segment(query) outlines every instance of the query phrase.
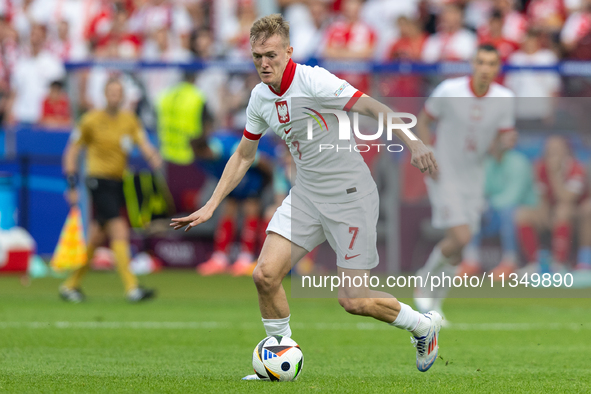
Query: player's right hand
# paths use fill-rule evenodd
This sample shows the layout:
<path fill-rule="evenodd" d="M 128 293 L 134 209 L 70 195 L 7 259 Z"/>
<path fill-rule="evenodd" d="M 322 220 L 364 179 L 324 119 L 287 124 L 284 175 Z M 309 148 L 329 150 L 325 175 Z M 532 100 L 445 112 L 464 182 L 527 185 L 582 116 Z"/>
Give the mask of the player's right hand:
<path fill-rule="evenodd" d="M 425 145 L 422 141 L 416 140 L 411 142 L 410 147 L 412 155 L 411 160 L 411 164 L 417 168 L 423 173 L 428 172 L 431 176 L 435 178 L 437 174 L 438 170 L 438 166 L 435 158 L 431 149 Z"/>
<path fill-rule="evenodd" d="M 79 200 L 79 195 L 77 190 L 75 189 L 68 189 L 65 193 L 65 198 L 68 203 L 70 206 L 74 206 L 78 204 Z"/>
<path fill-rule="evenodd" d="M 177 230 L 186 227 L 185 232 L 198 225 L 207 221 L 212 217 L 215 207 L 213 207 L 208 203 L 197 211 L 188 216 L 179 218 L 173 218 L 170 226 Z"/>

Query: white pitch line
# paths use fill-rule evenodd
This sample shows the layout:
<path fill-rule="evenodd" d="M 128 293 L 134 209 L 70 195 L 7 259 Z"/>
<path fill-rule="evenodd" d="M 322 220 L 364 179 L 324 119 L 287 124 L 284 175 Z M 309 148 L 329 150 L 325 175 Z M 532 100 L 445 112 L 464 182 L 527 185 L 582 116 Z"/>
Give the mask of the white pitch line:
<path fill-rule="evenodd" d="M 219 329 L 232 328 L 230 324 L 226 322 L 100 322 L 94 321 L 78 322 L 57 321 L 59 322 L 0 322 L 0 329 L 20 328 L 39 329 L 47 328 L 68 329 Z"/>
<path fill-rule="evenodd" d="M 58 321 L 56 322 L 0 322 L 0 329 L 109 329 L 147 329 L 162 330 L 179 329 L 200 330 L 223 329 L 262 329 L 262 323 L 247 322 L 239 324 L 233 324 L 229 322 L 151 322 L 147 321 L 141 322 L 120 322 L 115 321 L 109 322 L 88 321 L 78 322 Z M 565 330 L 575 331 L 584 330 L 591 330 L 591 323 L 465 323 L 455 323 L 444 330 L 473 331 L 488 331 Z M 290 325 L 293 329 L 330 331 L 339 330 L 348 330 L 352 331 L 361 330 L 393 330 L 388 324 L 367 322 L 363 323 L 310 323 L 294 322 Z"/>
<path fill-rule="evenodd" d="M 576 331 L 584 329 L 591 329 L 591 324 L 587 323 L 482 323 L 478 324 L 462 323 L 452 323 L 449 329 L 466 331 L 471 330 L 494 331 L 513 331 L 536 330 L 572 330 Z"/>

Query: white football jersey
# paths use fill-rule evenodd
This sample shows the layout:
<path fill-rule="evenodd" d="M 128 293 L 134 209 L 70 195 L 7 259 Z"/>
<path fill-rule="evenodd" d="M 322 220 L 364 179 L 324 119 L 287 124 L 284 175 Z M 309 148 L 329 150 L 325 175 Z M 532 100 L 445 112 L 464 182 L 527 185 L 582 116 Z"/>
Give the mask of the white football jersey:
<path fill-rule="evenodd" d="M 450 182 L 463 193 L 481 193 L 484 185 L 484 159 L 487 151 L 498 133 L 514 129 L 515 122 L 514 109 L 514 95 L 510 90 L 494 82 L 490 86 L 488 92 L 479 97 L 473 91 L 470 77 L 461 77 L 446 80 L 439 85 L 425 103 L 425 110 L 429 116 L 438 121 L 434 152 L 440 171 L 440 181 Z"/>
<path fill-rule="evenodd" d="M 270 128 L 286 142 L 295 163 L 297 174 L 293 190 L 301 193 L 312 201 L 324 203 L 353 201 L 373 191 L 376 187 L 370 172 L 361 155 L 354 150 L 355 140 L 339 140 L 339 123 L 335 114 L 321 113 L 324 109 L 349 110 L 363 94 L 341 79 L 322 68 L 297 64 L 290 60 L 284 73 L 281 86 L 281 94 L 277 94 L 270 86 L 260 83 L 253 89 L 247 109 L 247 120 L 244 135 L 248 139 L 257 140 Z M 308 134 L 308 123 L 312 125 L 312 139 Z M 320 149 L 321 145 L 325 147 L 333 146 L 333 149 Z"/>

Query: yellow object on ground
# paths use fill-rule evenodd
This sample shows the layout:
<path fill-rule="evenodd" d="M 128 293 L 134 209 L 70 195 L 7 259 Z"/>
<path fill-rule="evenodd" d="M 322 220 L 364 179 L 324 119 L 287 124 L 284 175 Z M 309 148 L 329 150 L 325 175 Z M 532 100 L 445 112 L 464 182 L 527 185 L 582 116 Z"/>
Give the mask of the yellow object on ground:
<path fill-rule="evenodd" d="M 57 245 L 50 263 L 52 268 L 56 271 L 76 270 L 86 264 L 87 260 L 87 250 L 83 232 L 81 213 L 79 207 L 72 207 L 67 217 L 59 238 Z"/>

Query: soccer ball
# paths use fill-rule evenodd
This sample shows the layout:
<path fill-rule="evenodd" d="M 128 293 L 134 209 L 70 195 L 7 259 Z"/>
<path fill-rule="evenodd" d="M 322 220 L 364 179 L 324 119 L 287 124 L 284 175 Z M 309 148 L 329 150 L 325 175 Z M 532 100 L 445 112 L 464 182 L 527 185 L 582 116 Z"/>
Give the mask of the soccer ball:
<path fill-rule="evenodd" d="M 304 360 L 303 354 L 298 344 L 290 338 L 278 335 L 274 335 L 265 338 L 257 344 L 253 352 L 253 368 L 258 377 L 263 380 L 278 381 L 292 381 L 296 379 L 301 372 Z"/>

